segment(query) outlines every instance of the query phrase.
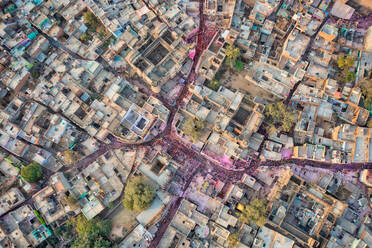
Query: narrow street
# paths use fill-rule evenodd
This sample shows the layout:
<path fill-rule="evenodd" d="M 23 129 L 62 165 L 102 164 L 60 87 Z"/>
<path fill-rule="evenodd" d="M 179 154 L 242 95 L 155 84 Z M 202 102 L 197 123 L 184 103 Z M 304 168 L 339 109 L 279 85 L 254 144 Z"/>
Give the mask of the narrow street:
<path fill-rule="evenodd" d="M 202 44 L 205 40 L 203 36 L 205 28 L 205 21 L 203 12 L 204 10 L 204 0 L 199 0 L 199 25 L 198 36 L 195 55 L 191 70 L 186 81 L 186 84 L 183 88 L 180 95 L 177 100 L 175 108 L 172 109 L 167 124 L 167 126 L 163 135 L 171 134 L 173 123 L 174 118 L 179 109 L 180 104 L 186 96 L 188 92 L 188 88 L 194 80 L 196 72 L 196 66 L 204 49 L 206 49 L 206 44 Z M 155 237 L 150 243 L 149 248 L 156 248 L 161 240 L 170 223 L 175 215 L 184 197 L 183 194 L 188 188 L 199 169 L 199 167 L 197 167 L 191 176 L 187 180 L 186 184 L 184 186 L 182 193 L 171 207 L 166 216 L 165 216 L 160 224 L 160 229 L 156 232 Z M 169 136 L 173 137 L 172 135 Z"/>
<path fill-rule="evenodd" d="M 200 1 L 199 16 L 201 16 L 197 36 L 197 42 L 196 51 L 193 64 L 190 72 L 187 78 L 186 83 L 177 99 L 176 104 L 170 106 L 161 95 L 153 92 L 146 86 L 134 80 L 133 83 L 139 87 L 141 91 L 148 95 L 152 95 L 160 100 L 170 111 L 169 117 L 167 121 L 166 129 L 151 140 L 139 143 L 126 143 L 115 140 L 109 144 L 105 144 L 100 147 L 98 151 L 89 155 L 79 161 L 74 165 L 80 168 L 88 166 L 92 163 L 99 157 L 106 153 L 108 150 L 125 148 L 133 148 L 153 145 L 156 141 L 174 142 L 178 144 L 195 156 L 197 156 L 197 152 L 180 143 L 180 141 L 174 141 L 174 137 L 170 135 L 172 130 L 172 124 L 175 116 L 182 102 L 188 93 L 189 86 L 194 82 L 196 75 L 196 65 L 203 51 L 207 46 L 207 40 L 204 34 L 205 28 L 205 21 L 203 17 L 203 1 Z M 271 167 L 280 166 L 285 163 L 299 163 L 299 165 L 305 165 L 313 167 L 323 168 L 327 167 L 331 170 L 342 170 L 346 169 L 351 170 L 355 170 L 372 169 L 372 163 L 362 163 L 340 164 L 336 164 L 324 162 L 319 162 L 308 160 L 293 159 L 278 161 L 272 161 L 260 162 L 257 158 L 253 158 L 249 168 L 244 169 L 245 173 L 251 171 L 260 166 L 267 166 Z M 76 59 L 86 60 L 79 55 L 73 52 L 54 39 L 43 32 L 38 27 L 34 27 L 57 48 L 61 49 Z M 115 73 L 116 76 L 122 76 L 118 73 L 105 62 L 105 68 Z M 329 17 L 328 15 L 319 27 L 316 33 L 312 38 L 313 39 L 327 21 Z M 227 171 L 229 170 L 219 165 L 213 164 L 213 167 L 217 167 Z M 205 160 L 205 158 L 199 154 L 198 156 L 200 160 Z M 289 102 L 289 95 L 285 102 Z M 237 173 L 241 173 L 243 170 L 238 170 Z M 239 161 L 239 163 L 247 163 L 243 161 Z M 308 49 L 304 55 L 307 56 Z M 327 8 L 330 9 L 331 5 Z"/>
<path fill-rule="evenodd" d="M 83 60 L 94 61 L 89 59 L 84 58 L 78 54 L 77 54 L 73 52 L 62 44 L 57 40 L 51 37 L 47 34 L 44 32 L 38 27 L 33 24 L 31 24 L 36 30 L 50 42 L 50 44 L 56 48 L 61 50 L 69 54 L 72 58 L 80 60 Z"/>
<path fill-rule="evenodd" d="M 159 99 L 170 111 L 165 130 L 150 140 L 139 143 L 125 143 L 113 138 L 109 144 L 102 144 L 100 148 L 95 152 L 78 161 L 69 167 L 75 166 L 77 168 L 82 169 L 88 166 L 94 162 L 101 156 L 111 150 L 125 148 L 135 148 L 151 146 L 158 142 L 169 147 L 175 148 L 179 151 L 203 165 L 195 168 L 191 168 L 187 176 L 185 174 L 185 181 L 182 192 L 171 205 L 167 214 L 160 222 L 160 226 L 149 246 L 153 248 L 157 247 L 169 225 L 176 213 L 184 197 L 184 192 L 186 192 L 194 177 L 198 173 L 205 174 L 209 173 L 218 179 L 224 182 L 236 182 L 240 180 L 244 174 L 252 174 L 259 166 L 274 167 L 278 167 L 290 164 L 295 164 L 300 167 L 304 168 L 309 167 L 327 169 L 335 172 L 349 170 L 358 171 L 366 169 L 372 169 L 372 163 L 361 163 L 335 164 L 328 162 L 319 162 L 310 160 L 294 159 L 290 159 L 278 161 L 261 161 L 255 157 L 248 161 L 237 161 L 241 169 L 230 169 L 219 163 L 206 158 L 203 154 L 191 148 L 175 135 L 173 133 L 173 122 L 178 111 L 189 90 L 189 86 L 195 81 L 196 75 L 196 67 L 203 51 L 207 48 L 209 37 L 205 37 L 206 26 L 203 12 L 204 8 L 204 1 L 200 0 L 199 11 L 200 20 L 197 36 L 197 44 L 193 63 L 189 74 L 179 96 L 174 104 L 170 105 L 161 94 L 156 94 L 148 87 L 135 80 L 130 80 L 134 85 L 138 86 L 141 92 L 151 95 Z M 74 59 L 85 60 L 81 56 L 73 52 L 64 46 L 35 27 L 40 33 L 48 39 L 53 46 L 69 54 Z M 108 65 L 101 61 L 106 69 L 114 72 L 116 76 L 122 76 Z M 285 102 L 288 104 L 291 97 L 297 86 L 295 86 L 289 95 Z M 321 29 L 328 19 L 328 15 L 322 23 L 316 33 Z M 30 196 L 22 205 L 32 203 L 32 199 Z M 304 55 L 306 57 L 311 46 L 310 43 Z M 62 172 L 70 169 L 64 166 L 60 171 Z M 39 192 L 42 189 L 38 189 L 35 193 Z"/>

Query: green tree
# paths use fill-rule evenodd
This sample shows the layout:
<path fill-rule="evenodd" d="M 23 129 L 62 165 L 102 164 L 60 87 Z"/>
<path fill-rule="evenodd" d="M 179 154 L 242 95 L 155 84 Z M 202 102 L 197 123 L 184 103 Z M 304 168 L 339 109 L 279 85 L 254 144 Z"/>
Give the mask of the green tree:
<path fill-rule="evenodd" d="M 54 235 L 51 236 L 46 239 L 47 247 L 57 247 L 60 242 L 60 240 Z M 50 246 L 48 246 L 49 243 Z"/>
<path fill-rule="evenodd" d="M 107 219 L 108 220 L 100 221 L 98 224 L 98 226 L 100 230 L 100 234 L 107 236 L 110 234 L 112 228 L 112 224 L 111 220 Z"/>
<path fill-rule="evenodd" d="M 100 31 L 99 34 L 101 38 L 104 38 L 106 34 L 102 31 Z"/>
<path fill-rule="evenodd" d="M 267 132 L 270 134 L 276 133 L 278 130 L 274 124 L 269 124 L 267 127 Z"/>
<path fill-rule="evenodd" d="M 220 85 L 220 83 L 216 80 L 211 80 L 213 81 L 209 81 L 208 86 L 209 88 L 215 91 L 217 91 L 219 89 Z"/>
<path fill-rule="evenodd" d="M 354 66 L 355 62 L 355 58 L 354 56 L 342 54 L 342 55 L 339 56 L 337 60 L 337 65 L 342 72 L 342 78 L 339 78 L 340 81 L 345 82 L 350 82 L 354 80 L 355 78 L 355 72 L 349 70 Z"/>
<path fill-rule="evenodd" d="M 89 238 L 89 236 L 85 235 L 83 236 L 79 236 L 73 239 L 71 243 L 71 248 L 86 248 L 91 246 L 93 242 Z"/>
<path fill-rule="evenodd" d="M 239 217 L 239 220 L 243 223 L 248 223 L 252 222 L 259 226 L 263 226 L 266 222 L 266 201 L 257 198 L 252 201 L 250 205 L 245 205 L 244 208 Z"/>
<path fill-rule="evenodd" d="M 87 33 L 85 33 L 79 38 L 83 41 L 89 41 L 93 39 L 93 36 Z"/>
<path fill-rule="evenodd" d="M 73 226 L 78 235 L 91 234 L 97 234 L 106 236 L 110 233 L 112 226 L 112 224 L 110 220 L 103 220 L 103 221 L 97 218 L 94 218 L 90 220 L 86 219 L 85 215 L 80 214 L 74 218 L 69 221 L 68 223 Z"/>
<path fill-rule="evenodd" d="M 114 206 L 115 208 L 115 206 L 114 202 L 109 202 L 107 206 L 108 206 L 108 208 L 112 209 Z"/>
<path fill-rule="evenodd" d="M 112 243 L 106 237 L 100 236 L 95 237 L 84 235 L 86 236 L 79 237 L 73 240 L 71 244 L 71 248 L 109 248 L 113 247 Z"/>
<path fill-rule="evenodd" d="M 372 109 L 372 81 L 370 80 L 366 80 L 359 83 L 359 87 L 361 88 L 362 94 L 364 101 L 364 107 L 370 110 Z"/>
<path fill-rule="evenodd" d="M 79 215 L 67 222 L 67 224 L 71 226 L 75 230 L 77 234 L 76 238 L 72 242 L 71 247 L 75 248 L 98 247 L 112 247 L 111 242 L 107 238 L 110 233 L 112 228 L 112 224 L 110 220 L 102 220 L 95 218 L 91 220 L 87 220 L 83 215 Z"/>
<path fill-rule="evenodd" d="M 244 65 L 242 61 L 238 60 L 237 60 L 235 64 L 235 67 L 234 68 L 238 71 L 242 71 L 244 67 Z"/>
<path fill-rule="evenodd" d="M 91 230 L 91 229 L 94 224 L 93 223 L 93 219 L 92 221 L 88 221 L 84 215 L 80 214 L 74 218 L 70 219 L 68 222 L 69 225 L 73 226 L 78 235 L 82 235 L 85 233 L 86 233 Z"/>
<path fill-rule="evenodd" d="M 79 205 L 77 196 L 74 194 L 70 193 L 70 194 L 62 199 L 62 203 L 64 203 L 64 204 L 69 206 L 72 209 L 74 209 L 78 207 Z"/>
<path fill-rule="evenodd" d="M 111 38 L 110 38 L 106 40 L 103 45 L 103 48 L 108 48 L 109 46 L 112 42 Z"/>
<path fill-rule="evenodd" d="M 152 203 L 155 198 L 155 193 L 153 189 L 149 184 L 145 183 L 143 178 L 139 176 L 135 176 L 137 177 L 133 177 L 128 181 L 124 191 L 124 198 L 123 203 L 125 208 L 132 211 L 138 211 L 147 209 Z"/>
<path fill-rule="evenodd" d="M 63 157 L 64 161 L 68 164 L 71 164 L 78 160 L 77 153 L 75 151 L 71 150 L 65 150 L 63 153 Z"/>
<path fill-rule="evenodd" d="M 84 23 L 88 24 L 94 27 L 98 25 L 98 20 L 96 16 L 91 12 L 89 11 L 87 11 L 83 13 L 83 17 Z"/>
<path fill-rule="evenodd" d="M 291 129 L 296 120 L 296 114 L 288 107 L 282 102 L 277 102 L 275 103 L 269 104 L 266 106 L 265 113 L 264 112 L 267 124 L 268 123 L 269 130 L 266 130 L 270 133 L 271 133 L 277 130 L 287 132 Z"/>
<path fill-rule="evenodd" d="M 94 243 L 94 244 L 93 248 L 111 248 L 112 246 L 111 242 L 109 240 L 102 238 L 104 237 L 99 237 Z"/>
<path fill-rule="evenodd" d="M 337 62 L 338 67 L 343 70 L 348 70 L 354 65 L 355 61 L 355 57 L 348 55 L 343 54 L 338 57 Z"/>
<path fill-rule="evenodd" d="M 74 234 L 73 233 L 73 228 L 71 224 L 66 223 L 60 226 L 55 229 L 54 230 L 55 235 L 58 236 L 62 237 L 64 240 L 68 240 L 72 239 Z"/>
<path fill-rule="evenodd" d="M 345 81 L 347 82 L 351 82 L 355 80 L 355 76 L 356 76 L 355 72 L 349 71 L 347 71 L 345 75 Z"/>
<path fill-rule="evenodd" d="M 240 242 L 239 241 L 239 233 L 233 233 L 229 235 L 228 240 L 228 247 L 231 248 L 237 248 Z"/>
<path fill-rule="evenodd" d="M 192 118 L 188 118 L 190 119 L 187 119 L 183 126 L 183 131 L 187 136 L 191 137 L 193 142 L 197 142 L 200 138 L 202 134 L 202 130 L 204 129 L 204 122 Z"/>
<path fill-rule="evenodd" d="M 236 47 L 232 45 L 229 45 L 226 49 L 225 53 L 226 55 L 226 61 L 230 68 L 233 68 L 236 63 L 237 58 L 240 56 L 240 52 L 239 48 Z"/>
<path fill-rule="evenodd" d="M 42 170 L 41 166 L 37 163 L 35 162 L 33 162 L 28 165 L 21 168 L 21 175 L 24 180 L 28 182 L 37 182 L 42 176 Z"/>
<path fill-rule="evenodd" d="M 221 65 L 219 69 L 216 73 L 214 77 L 214 80 L 220 81 L 225 73 L 227 69 L 226 69 L 225 65 Z"/>
<path fill-rule="evenodd" d="M 31 77 L 34 79 L 36 79 L 40 77 L 40 74 L 39 69 L 38 69 L 34 67 L 33 67 L 30 72 L 31 73 Z"/>

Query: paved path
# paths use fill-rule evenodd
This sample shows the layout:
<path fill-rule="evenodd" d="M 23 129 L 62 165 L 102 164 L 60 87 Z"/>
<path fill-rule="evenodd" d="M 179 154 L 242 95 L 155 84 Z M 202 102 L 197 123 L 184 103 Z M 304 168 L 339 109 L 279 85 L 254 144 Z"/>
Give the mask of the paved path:
<path fill-rule="evenodd" d="M 186 179 L 183 189 L 184 193 L 192 181 L 195 174 L 200 173 L 204 174 L 208 173 L 225 182 L 230 182 L 239 181 L 245 173 L 250 174 L 260 166 L 275 167 L 279 167 L 288 164 L 295 164 L 304 168 L 308 167 L 323 168 L 333 171 L 337 171 L 352 170 L 357 171 L 365 169 L 372 169 L 372 163 L 361 163 L 339 164 L 334 164 L 326 162 L 318 162 L 309 160 L 291 159 L 279 161 L 269 161 L 261 162 L 258 158 L 254 158 L 250 161 L 239 161 L 236 163 L 242 169 L 230 169 L 223 166 L 219 163 L 208 160 L 201 154 L 191 148 L 179 139 L 172 132 L 173 123 L 175 116 L 179 109 L 184 99 L 187 95 L 189 86 L 195 81 L 196 75 L 196 66 L 203 51 L 207 46 L 209 37 L 205 37 L 204 32 L 205 28 L 203 14 L 203 5 L 204 1 L 200 0 L 200 21 L 198 35 L 198 40 L 193 65 L 187 78 L 186 83 L 177 99 L 175 104 L 171 106 L 160 94 L 153 93 L 150 89 L 141 84 L 140 90 L 157 98 L 170 110 L 169 116 L 165 130 L 149 141 L 134 144 L 121 142 L 113 138 L 110 144 L 104 144 L 95 152 L 85 157 L 73 165 L 81 169 L 90 165 L 109 150 L 125 148 L 134 148 L 153 145 L 157 142 L 168 145 L 181 151 L 197 161 L 206 165 L 195 168 Z M 182 193 L 173 203 L 169 210 L 168 214 L 163 218 L 159 229 L 149 247 L 156 247 L 160 241 L 170 222 L 173 218 L 184 196 Z M 47 37 L 51 44 L 63 50 L 71 55 L 74 59 L 84 59 L 72 52 L 53 39 Z M 68 169 L 69 168 L 62 168 L 61 171 Z M 137 86 L 140 82 L 134 82 Z"/>

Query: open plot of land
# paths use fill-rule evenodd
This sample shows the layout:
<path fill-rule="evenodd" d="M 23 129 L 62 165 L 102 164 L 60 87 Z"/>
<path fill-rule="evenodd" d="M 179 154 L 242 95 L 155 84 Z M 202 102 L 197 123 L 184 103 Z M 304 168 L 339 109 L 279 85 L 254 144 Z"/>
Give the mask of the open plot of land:
<path fill-rule="evenodd" d="M 228 71 L 223 75 L 220 81 L 223 84 L 227 86 L 231 86 L 233 88 L 238 89 L 251 96 L 256 97 L 257 96 L 265 99 L 271 102 L 280 100 L 278 98 L 254 84 L 249 82 L 245 77 L 245 76 L 247 72 L 248 71 L 244 70 L 239 72 L 238 71 L 234 71 L 230 77 L 230 73 Z"/>
<path fill-rule="evenodd" d="M 125 209 L 123 205 L 120 205 L 116 211 L 115 209 L 115 213 L 112 217 L 112 221 L 113 225 L 123 225 L 129 228 L 134 224 L 136 223 L 135 217 L 139 214 L 139 212 L 135 212 Z"/>
<path fill-rule="evenodd" d="M 112 239 L 121 238 L 125 236 L 131 229 L 137 225 L 136 216 L 140 213 L 138 212 L 133 212 L 126 209 L 125 209 L 123 205 L 121 204 L 115 211 L 115 213 L 113 214 L 111 219 L 113 228 L 112 229 L 111 235 L 110 235 Z"/>

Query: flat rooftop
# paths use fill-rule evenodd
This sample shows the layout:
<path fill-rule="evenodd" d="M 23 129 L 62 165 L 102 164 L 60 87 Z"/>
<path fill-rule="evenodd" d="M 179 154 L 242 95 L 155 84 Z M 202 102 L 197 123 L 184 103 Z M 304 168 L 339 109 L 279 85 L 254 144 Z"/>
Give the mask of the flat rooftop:
<path fill-rule="evenodd" d="M 158 43 L 153 50 L 146 55 L 146 57 L 152 64 L 157 65 L 158 65 L 169 52 L 161 43 Z"/>
<path fill-rule="evenodd" d="M 237 122 L 239 124 L 243 126 L 245 125 L 251 113 L 252 112 L 246 109 L 241 107 L 240 107 L 236 114 L 234 115 L 233 120 Z"/>

